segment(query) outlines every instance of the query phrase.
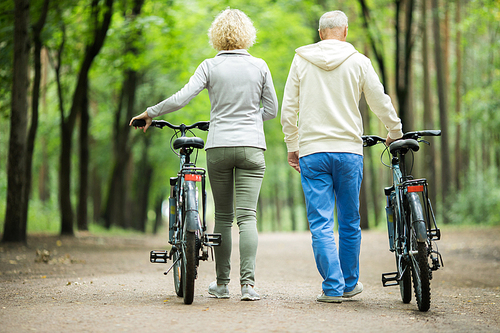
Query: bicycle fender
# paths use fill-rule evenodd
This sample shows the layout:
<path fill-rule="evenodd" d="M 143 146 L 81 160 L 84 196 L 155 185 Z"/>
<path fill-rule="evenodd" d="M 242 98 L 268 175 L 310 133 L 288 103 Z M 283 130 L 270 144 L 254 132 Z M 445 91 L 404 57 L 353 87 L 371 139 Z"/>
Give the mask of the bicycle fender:
<path fill-rule="evenodd" d="M 192 232 L 199 230 L 199 216 L 197 200 L 196 189 L 196 185 L 194 181 L 184 181 L 185 204 L 185 227 L 187 231 Z"/>
<path fill-rule="evenodd" d="M 414 229 L 416 233 L 417 241 L 420 242 L 425 242 L 427 239 L 427 230 L 424 215 L 423 209 L 421 204 L 420 199 L 417 193 L 411 192 L 413 193 L 407 193 L 406 195 L 408 202 L 411 215 L 411 222 Z"/>

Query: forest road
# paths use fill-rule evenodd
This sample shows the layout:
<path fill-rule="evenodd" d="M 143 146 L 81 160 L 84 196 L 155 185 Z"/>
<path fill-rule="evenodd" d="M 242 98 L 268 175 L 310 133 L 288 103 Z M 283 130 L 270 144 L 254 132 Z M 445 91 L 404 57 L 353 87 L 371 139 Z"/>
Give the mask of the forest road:
<path fill-rule="evenodd" d="M 389 250 L 386 234 L 382 231 L 363 231 L 360 280 L 366 289 L 361 294 L 340 304 L 317 303 L 315 298 L 321 291 L 321 279 L 314 264 L 309 233 L 260 233 L 256 275 L 256 288 L 262 300 L 254 302 L 240 302 L 238 246 L 234 243 L 232 281 L 229 285 L 231 298 L 223 300 L 210 297 L 206 289 L 215 276 L 213 261 L 201 262 L 192 306 L 183 304 L 183 300 L 175 295 L 172 275 L 162 275 L 169 265 L 149 263 L 149 250 L 163 248 L 164 235 L 152 236 L 102 237 L 82 234 L 74 238 L 51 236 L 29 236 L 27 247 L 0 245 L 0 332 L 276 332 L 500 332 L 500 227 L 490 229 L 445 229 L 438 244 L 444 260 L 445 267 L 435 272 L 431 285 L 431 307 L 428 312 L 420 313 L 414 300 L 409 304 L 402 304 L 398 287 L 382 287 L 380 274 L 396 270 L 394 256 Z M 36 249 L 49 251 L 48 262 L 37 262 Z"/>

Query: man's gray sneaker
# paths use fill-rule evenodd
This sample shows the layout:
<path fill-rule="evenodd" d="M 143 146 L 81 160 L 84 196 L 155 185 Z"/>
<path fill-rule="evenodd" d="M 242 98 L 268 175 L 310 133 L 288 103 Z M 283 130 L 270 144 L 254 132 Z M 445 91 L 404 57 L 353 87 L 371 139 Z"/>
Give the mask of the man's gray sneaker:
<path fill-rule="evenodd" d="M 318 296 L 316 300 L 319 302 L 334 303 L 342 303 L 342 297 L 338 296 L 327 296 L 323 291 L 322 294 Z"/>
<path fill-rule="evenodd" d="M 353 290 L 349 292 L 344 292 L 343 297 L 346 298 L 350 298 L 356 295 L 361 293 L 363 290 L 363 286 L 361 282 L 358 282 Z"/>
<path fill-rule="evenodd" d="M 241 300 L 244 301 L 253 301 L 260 300 L 260 297 L 258 293 L 254 290 L 253 286 L 249 285 L 250 284 L 246 284 L 241 287 L 241 295 L 242 293 Z"/>
<path fill-rule="evenodd" d="M 227 284 L 218 285 L 216 281 L 214 281 L 209 285 L 208 289 L 208 293 L 213 296 L 217 298 L 224 299 L 230 298 L 229 290 L 228 289 Z"/>

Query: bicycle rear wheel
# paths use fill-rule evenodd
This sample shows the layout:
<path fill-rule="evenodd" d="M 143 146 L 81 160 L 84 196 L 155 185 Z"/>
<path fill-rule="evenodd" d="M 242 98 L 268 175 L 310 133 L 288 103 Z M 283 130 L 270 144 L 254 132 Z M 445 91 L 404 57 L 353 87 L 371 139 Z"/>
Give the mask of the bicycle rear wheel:
<path fill-rule="evenodd" d="M 412 260 L 412 276 L 415 296 L 419 310 L 423 312 L 428 311 L 430 307 L 430 267 L 428 261 L 427 250 L 427 246 L 425 242 L 416 242 L 416 239 L 412 244 L 413 255 Z"/>
<path fill-rule="evenodd" d="M 196 234 L 193 232 L 185 232 L 185 244 L 182 253 L 183 256 L 182 261 L 182 280 L 184 303 L 187 304 L 192 304 L 194 297 L 194 288 L 196 276 L 197 251 L 196 250 Z"/>

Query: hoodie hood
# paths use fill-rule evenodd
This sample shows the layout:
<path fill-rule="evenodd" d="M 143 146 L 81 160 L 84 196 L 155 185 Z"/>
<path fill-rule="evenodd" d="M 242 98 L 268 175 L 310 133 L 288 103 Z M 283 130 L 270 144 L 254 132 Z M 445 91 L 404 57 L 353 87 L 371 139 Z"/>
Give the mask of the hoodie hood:
<path fill-rule="evenodd" d="M 333 70 L 339 66 L 352 55 L 359 52 L 349 43 L 337 40 L 330 39 L 328 40 L 324 40 L 317 43 L 304 46 L 296 49 L 296 53 L 301 57 L 318 67 L 324 70 L 329 71 Z"/>

